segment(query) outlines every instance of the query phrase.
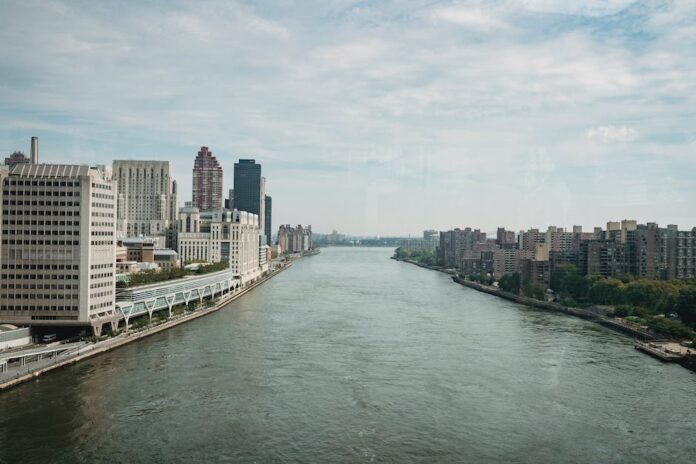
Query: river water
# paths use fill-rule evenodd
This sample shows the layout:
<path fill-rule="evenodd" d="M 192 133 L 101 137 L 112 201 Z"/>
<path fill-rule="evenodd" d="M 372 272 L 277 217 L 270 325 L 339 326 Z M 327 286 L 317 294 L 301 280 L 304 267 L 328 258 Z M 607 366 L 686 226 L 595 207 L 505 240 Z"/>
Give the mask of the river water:
<path fill-rule="evenodd" d="M 587 321 L 528 308 L 454 284 L 446 275 L 388 259 L 392 249 L 327 248 L 318 256 L 308 257 L 219 312 L 0 394 L 0 462 L 130 462 L 518 462 L 522 463 L 589 462 L 606 463 L 693 462 L 696 455 L 696 374 L 675 365 L 664 364 L 634 350 L 630 339 Z"/>

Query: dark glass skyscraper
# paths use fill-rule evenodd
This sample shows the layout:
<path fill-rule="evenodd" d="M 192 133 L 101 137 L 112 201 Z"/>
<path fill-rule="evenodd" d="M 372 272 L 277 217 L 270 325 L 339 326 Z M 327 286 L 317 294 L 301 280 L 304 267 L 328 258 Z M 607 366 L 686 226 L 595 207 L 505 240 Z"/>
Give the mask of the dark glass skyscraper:
<path fill-rule="evenodd" d="M 267 240 L 267 245 L 272 245 L 271 238 L 271 232 L 272 230 L 271 221 L 272 199 L 270 195 L 265 195 L 265 212 L 264 210 L 265 217 L 265 233 Z"/>
<path fill-rule="evenodd" d="M 260 216 L 262 196 L 261 187 L 261 165 L 256 163 L 254 159 L 240 159 L 234 166 L 234 208 L 242 211 L 246 211 Z M 259 217 L 260 221 L 263 218 Z"/>

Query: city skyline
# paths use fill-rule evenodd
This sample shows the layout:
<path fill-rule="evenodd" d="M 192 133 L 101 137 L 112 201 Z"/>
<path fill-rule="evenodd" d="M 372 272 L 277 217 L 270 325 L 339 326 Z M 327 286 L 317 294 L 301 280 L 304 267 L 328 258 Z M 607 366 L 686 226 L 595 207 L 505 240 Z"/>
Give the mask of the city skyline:
<path fill-rule="evenodd" d="M 491 232 L 501 225 L 517 230 L 550 225 L 594 227 L 609 220 L 627 218 L 691 228 L 696 186 L 691 174 L 696 167 L 696 134 L 692 128 L 696 67 L 693 59 L 695 11 L 688 3 L 615 1 L 554 3 L 536 0 L 491 2 L 305 3 L 299 8 L 267 3 L 207 3 L 193 7 L 180 2 L 164 8 L 127 3 L 114 15 L 110 7 L 49 2 L 7 4 L 0 26 L 3 78 L 0 141 L 1 159 L 18 150 L 28 153 L 30 136 L 42 139 L 41 162 L 107 164 L 114 159 L 169 160 L 180 189 L 180 206 L 190 199 L 191 154 L 208 145 L 227 173 L 223 189 L 232 188 L 233 163 L 240 158 L 256 158 L 273 181 L 275 224 L 312 223 L 318 233 L 335 229 L 352 234 L 417 235 L 425 226 L 443 230 L 472 222 Z M 156 26 L 141 18 L 160 17 Z"/>

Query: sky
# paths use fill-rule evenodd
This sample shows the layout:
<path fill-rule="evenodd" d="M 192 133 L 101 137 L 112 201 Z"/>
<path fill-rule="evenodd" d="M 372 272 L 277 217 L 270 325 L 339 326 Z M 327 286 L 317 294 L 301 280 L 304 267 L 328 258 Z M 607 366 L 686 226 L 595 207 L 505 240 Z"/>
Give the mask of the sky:
<path fill-rule="evenodd" d="M 273 206 L 273 223 L 311 224 L 314 231 L 388 235 L 418 235 L 423 230 L 471 226 L 486 231 L 580 224 L 588 228 L 629 217 L 641 222 L 676 223 L 684 230 L 696 226 L 696 1 L 563 0 L 496 0 L 455 2 L 432 0 L 172 1 L 2 1 L 0 9 L 0 160 L 15 150 L 29 151 L 30 136 L 40 137 L 42 162 L 108 164 L 114 159 L 171 159 L 182 205 L 191 198 L 191 172 L 198 147 L 207 145 L 223 164 L 226 190 L 232 188 L 233 166 L 238 158 L 253 158 L 262 164 Z"/>

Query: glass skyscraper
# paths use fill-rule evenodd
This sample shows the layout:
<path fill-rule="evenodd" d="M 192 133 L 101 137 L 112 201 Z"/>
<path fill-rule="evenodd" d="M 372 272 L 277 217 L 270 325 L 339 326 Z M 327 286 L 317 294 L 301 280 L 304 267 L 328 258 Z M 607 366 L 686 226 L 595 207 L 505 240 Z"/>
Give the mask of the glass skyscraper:
<path fill-rule="evenodd" d="M 258 215 L 261 221 L 262 200 L 261 183 L 261 165 L 256 163 L 254 159 L 240 159 L 234 166 L 234 208 L 242 211 L 246 211 Z"/>

